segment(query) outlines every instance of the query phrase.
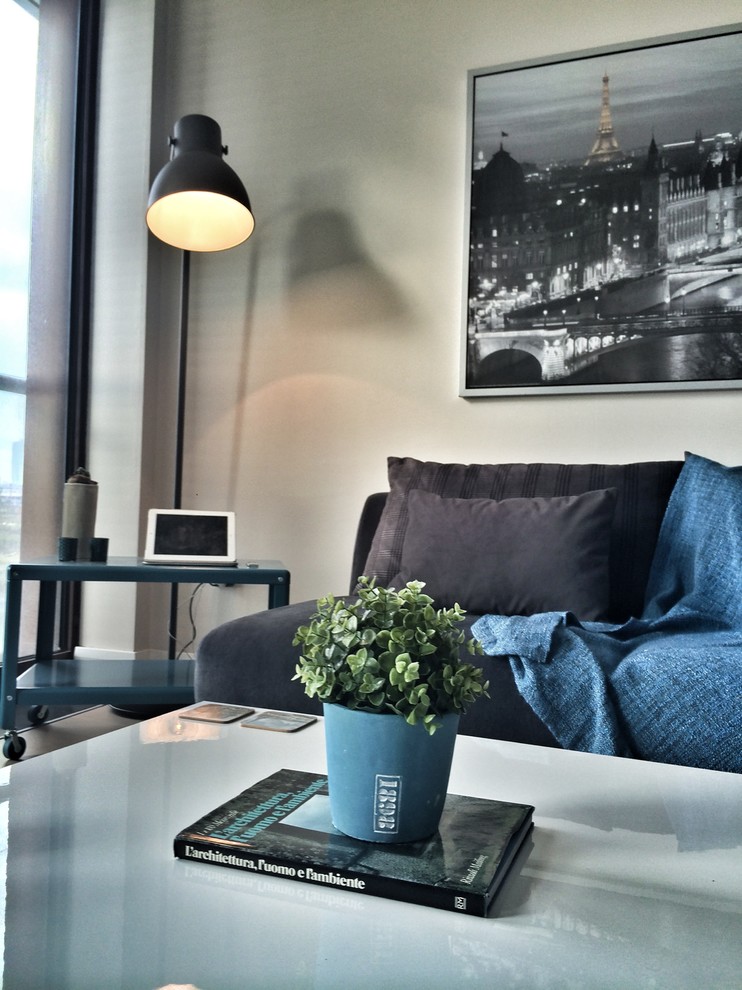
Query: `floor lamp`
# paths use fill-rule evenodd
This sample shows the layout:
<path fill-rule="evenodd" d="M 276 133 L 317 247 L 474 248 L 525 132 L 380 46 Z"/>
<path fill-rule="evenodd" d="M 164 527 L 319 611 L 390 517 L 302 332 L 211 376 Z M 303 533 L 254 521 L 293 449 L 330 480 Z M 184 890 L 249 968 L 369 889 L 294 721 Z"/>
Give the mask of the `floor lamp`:
<path fill-rule="evenodd" d="M 176 432 L 173 508 L 182 508 L 183 453 L 188 335 L 191 252 L 223 251 L 243 243 L 254 230 L 254 219 L 246 189 L 237 174 L 222 158 L 229 150 L 222 145 L 220 125 L 210 117 L 193 113 L 178 120 L 169 141 L 172 157 L 155 178 L 150 191 L 146 219 L 150 231 L 162 241 L 182 251 Z M 178 586 L 172 584 L 169 627 L 169 656 L 174 658 L 177 628 Z"/>

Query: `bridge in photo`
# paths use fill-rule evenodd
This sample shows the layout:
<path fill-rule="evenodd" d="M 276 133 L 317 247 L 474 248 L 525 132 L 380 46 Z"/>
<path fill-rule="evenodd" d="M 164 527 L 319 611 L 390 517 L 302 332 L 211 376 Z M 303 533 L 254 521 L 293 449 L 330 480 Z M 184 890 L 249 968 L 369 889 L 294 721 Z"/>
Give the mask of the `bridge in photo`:
<path fill-rule="evenodd" d="M 605 295 L 586 293 L 558 302 L 558 308 L 514 310 L 498 325 L 481 324 L 469 328 L 469 362 L 472 367 L 499 375 L 517 366 L 530 367 L 528 378 L 535 377 L 537 361 L 542 382 L 553 382 L 566 377 L 595 362 L 601 354 L 631 345 L 650 337 L 701 334 L 711 335 L 733 331 L 742 332 L 742 273 L 736 257 L 734 264 L 682 265 L 639 279 L 630 280 Z"/>
<path fill-rule="evenodd" d="M 486 362 L 493 368 L 498 365 L 507 367 L 529 356 L 537 361 L 541 371 L 541 382 L 552 382 L 568 376 L 593 363 L 600 355 L 651 337 L 693 334 L 715 334 L 732 331 L 742 332 L 742 311 L 694 313 L 665 316 L 637 316 L 632 318 L 574 321 L 566 320 L 560 325 L 546 323 L 541 326 L 474 332 L 469 335 L 470 362 L 479 369 Z"/>

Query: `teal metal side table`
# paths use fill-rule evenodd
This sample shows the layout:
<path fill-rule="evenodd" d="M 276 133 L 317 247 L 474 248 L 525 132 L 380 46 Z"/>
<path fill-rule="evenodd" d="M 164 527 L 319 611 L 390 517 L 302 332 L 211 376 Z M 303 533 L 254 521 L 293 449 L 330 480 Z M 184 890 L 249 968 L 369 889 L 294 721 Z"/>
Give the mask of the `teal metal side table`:
<path fill-rule="evenodd" d="M 54 657 L 54 631 L 58 587 L 65 582 L 106 582 L 183 584 L 268 585 L 268 608 L 289 604 L 290 574 L 281 561 L 266 560 L 234 567 L 201 567 L 145 564 L 139 558 L 113 557 L 104 563 L 82 562 L 60 562 L 53 558 L 9 565 L 7 569 L 7 594 L 3 661 L 0 685 L 0 726 L 4 734 L 3 753 L 6 759 L 20 759 L 25 751 L 25 741 L 15 728 L 16 705 L 28 704 L 30 721 L 42 722 L 45 717 L 44 706 L 51 704 L 162 704 L 185 705 L 193 702 L 193 661 L 178 659 L 103 660 Z M 28 581 L 39 582 L 39 597 L 35 663 L 22 674 L 18 675 L 20 621 L 23 586 Z"/>

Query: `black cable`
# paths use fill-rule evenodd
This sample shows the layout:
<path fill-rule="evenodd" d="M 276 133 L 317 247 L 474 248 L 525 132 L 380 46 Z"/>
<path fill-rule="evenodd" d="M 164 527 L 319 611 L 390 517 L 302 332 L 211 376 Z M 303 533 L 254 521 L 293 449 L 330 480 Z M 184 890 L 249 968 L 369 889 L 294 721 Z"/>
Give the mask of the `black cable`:
<path fill-rule="evenodd" d="M 186 651 L 195 641 L 197 637 L 197 628 L 195 618 L 195 607 L 197 597 L 205 585 L 203 582 L 195 587 L 189 597 L 188 604 L 188 616 L 191 627 L 191 637 L 176 654 L 176 659 L 181 659 Z M 171 636 L 174 652 L 177 645 L 175 634 L 171 632 Z M 214 583 L 210 583 L 210 587 L 220 587 Z"/>

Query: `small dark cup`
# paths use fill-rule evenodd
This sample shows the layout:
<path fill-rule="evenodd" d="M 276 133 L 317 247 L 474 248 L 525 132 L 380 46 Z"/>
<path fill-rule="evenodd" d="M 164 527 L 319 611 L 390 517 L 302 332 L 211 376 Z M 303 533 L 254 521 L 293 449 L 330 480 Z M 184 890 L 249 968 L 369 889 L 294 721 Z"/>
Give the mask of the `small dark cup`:
<path fill-rule="evenodd" d="M 95 537 L 90 539 L 90 558 L 91 562 L 106 562 L 108 555 L 108 546 L 109 542 L 108 538 Z"/>
<path fill-rule="evenodd" d="M 76 537 L 60 537 L 58 540 L 58 558 L 60 562 L 70 562 L 77 560 L 78 541 Z"/>

